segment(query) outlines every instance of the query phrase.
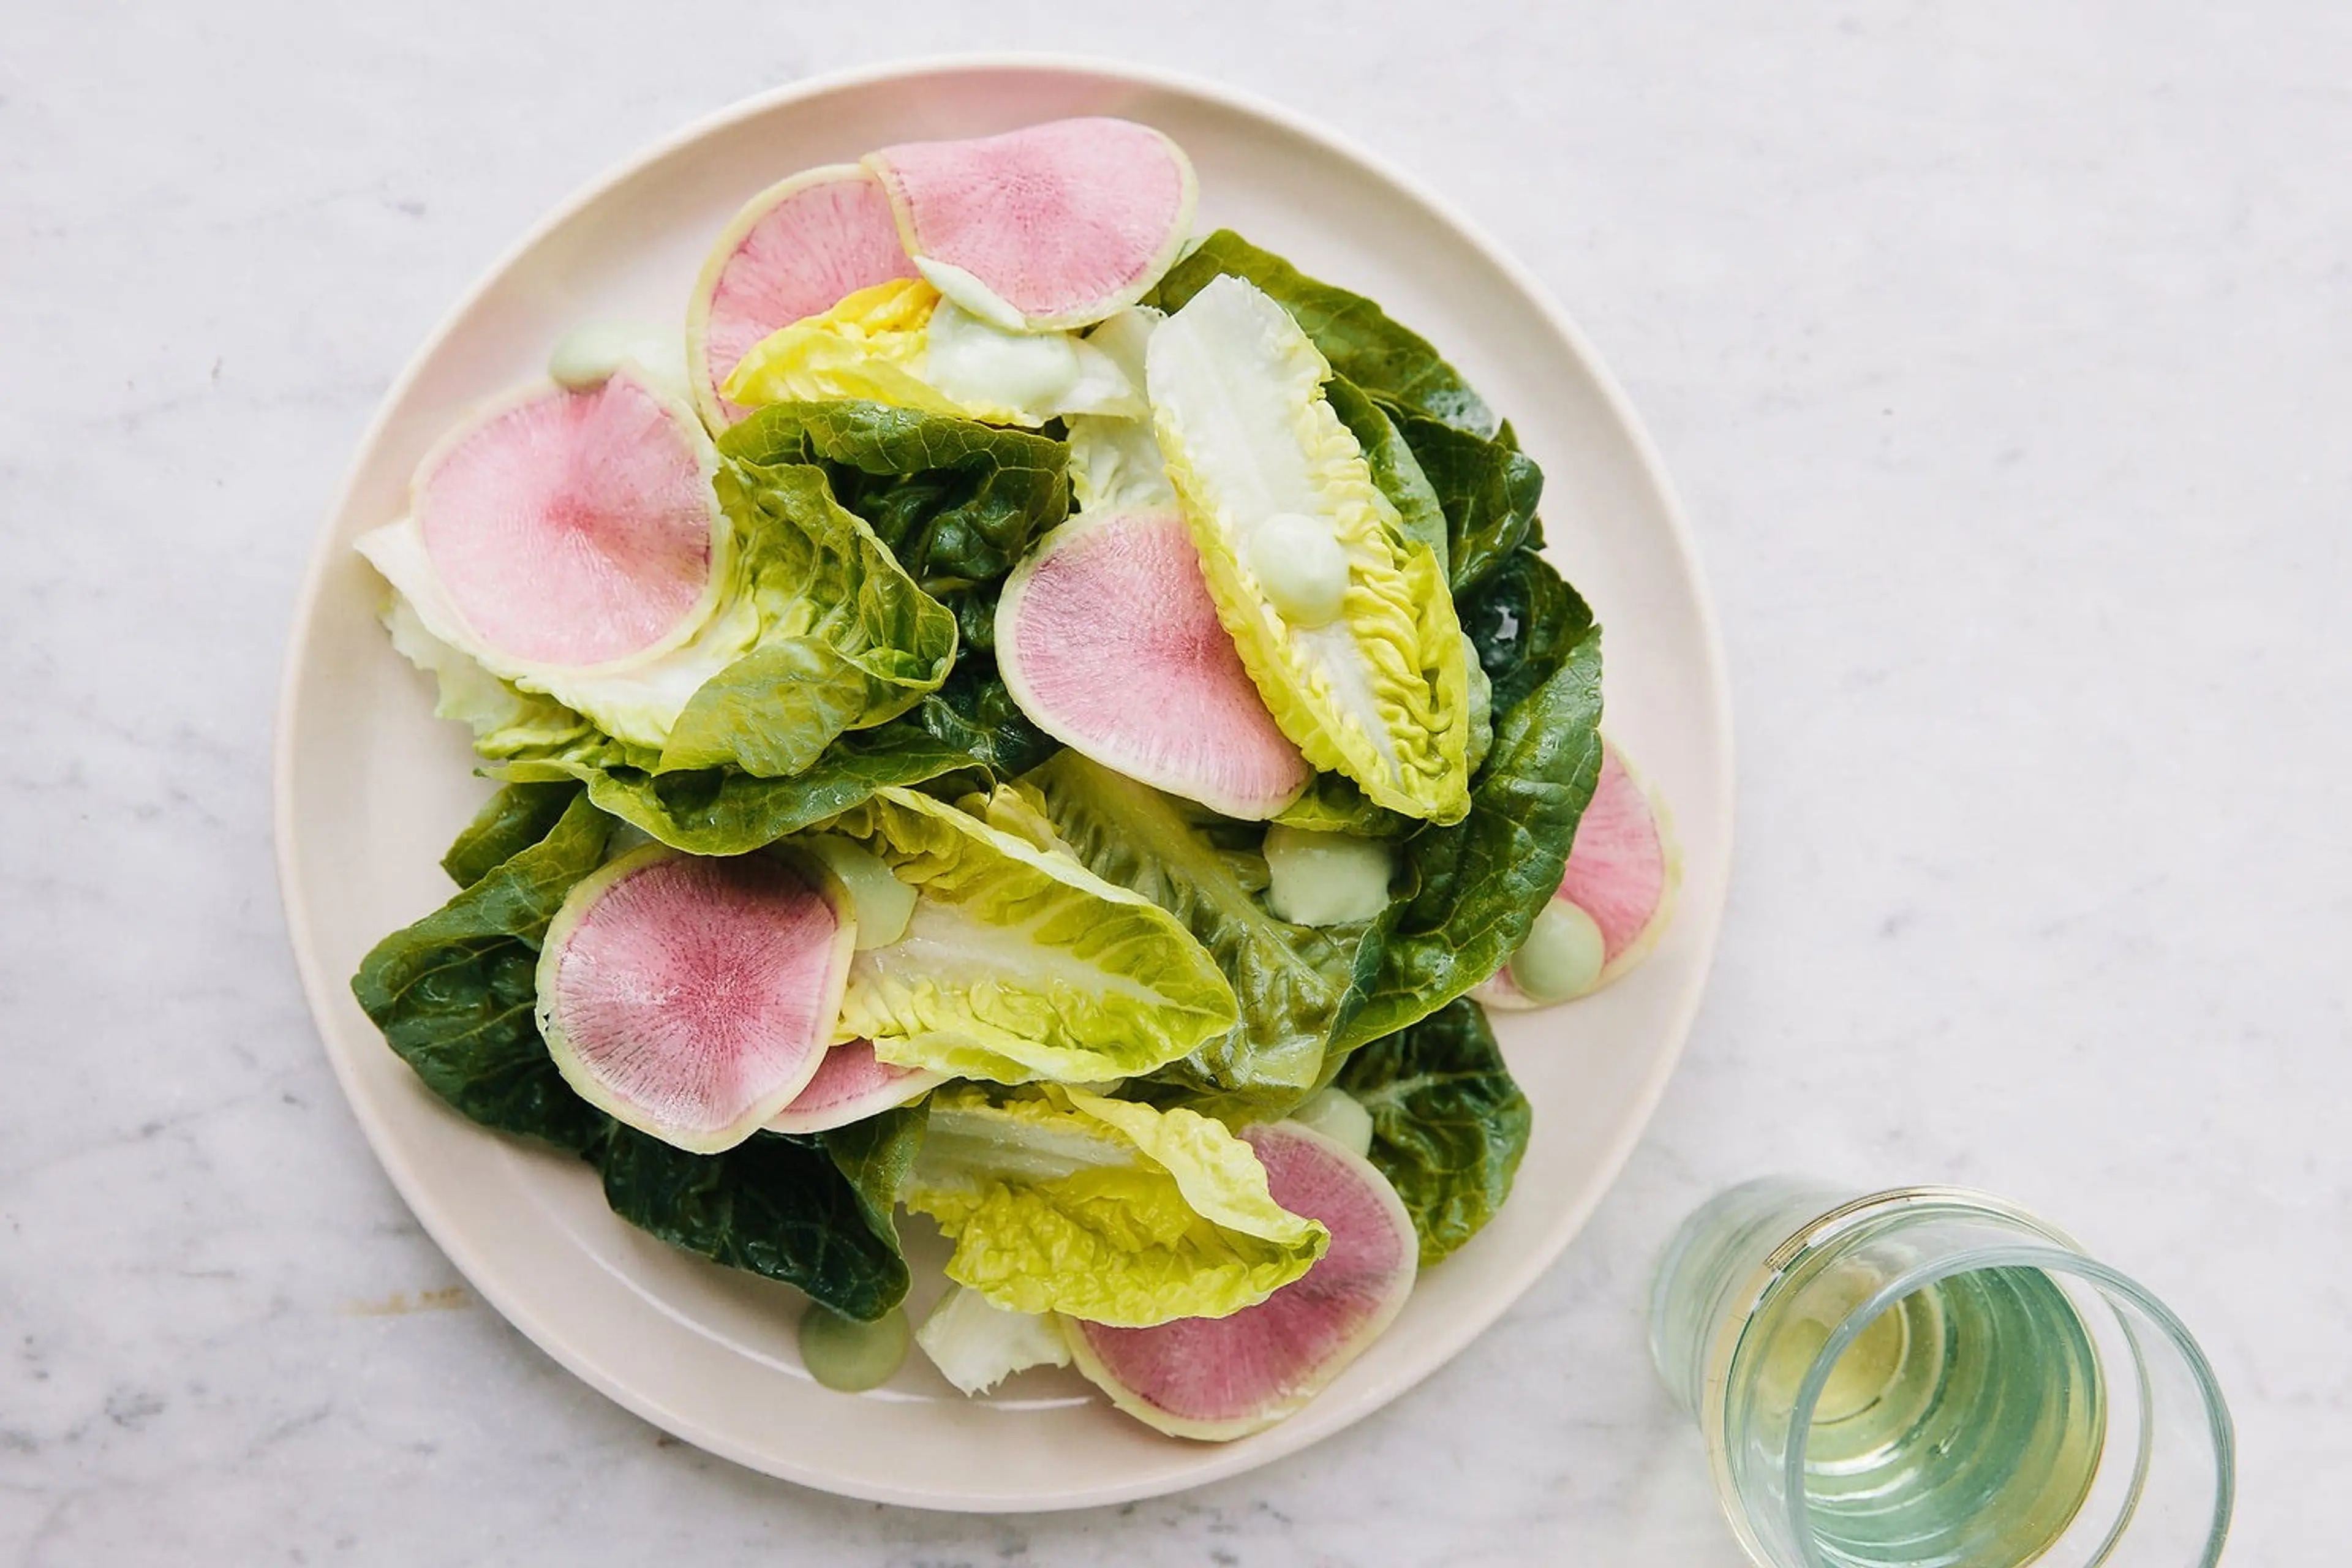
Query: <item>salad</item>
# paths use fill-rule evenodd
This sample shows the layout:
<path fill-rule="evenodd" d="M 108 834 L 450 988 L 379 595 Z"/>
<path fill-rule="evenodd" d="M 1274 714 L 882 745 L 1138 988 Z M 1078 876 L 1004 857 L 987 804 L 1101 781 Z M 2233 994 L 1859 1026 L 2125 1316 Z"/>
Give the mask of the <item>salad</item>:
<path fill-rule="evenodd" d="M 1181 148 L 1150 127 L 1101 118 L 884 151 L 794 175 L 753 198 L 717 238 L 676 333 L 586 324 L 551 347 L 548 377 L 476 410 L 420 463 L 406 511 L 358 543 L 389 586 L 383 622 L 500 786 L 443 857 L 456 896 L 366 955 L 352 987 L 394 1050 L 457 1113 L 587 1161 L 616 1215 L 674 1245 L 805 1291 L 802 1347 L 819 1381 L 854 1390 L 892 1376 L 912 1342 L 967 1394 L 1035 1365 L 1074 1365 L 1125 1412 L 1178 1436 L 1233 1438 L 1295 1413 L 1391 1322 L 1420 1272 L 1469 1242 L 1507 1201 L 1532 1123 L 1485 1012 L 1570 1001 L 1638 963 L 1670 918 L 1678 862 L 1662 806 L 1601 734 L 1601 633 L 1588 606 L 1542 558 L 1538 467 L 1437 350 L 1378 308 L 1225 230 L 1195 233 L 1196 176 Z M 921 1215 L 950 1246 L 945 1293 L 913 1328 L 901 1215 Z"/>

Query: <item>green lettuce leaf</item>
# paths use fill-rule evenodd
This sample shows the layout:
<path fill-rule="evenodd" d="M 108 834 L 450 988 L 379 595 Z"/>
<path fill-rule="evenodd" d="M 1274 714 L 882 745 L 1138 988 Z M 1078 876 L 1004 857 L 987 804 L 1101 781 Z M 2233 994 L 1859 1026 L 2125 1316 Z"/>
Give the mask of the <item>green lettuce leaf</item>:
<path fill-rule="evenodd" d="M 1391 840 L 1406 837 L 1422 826 L 1418 821 L 1370 803 L 1355 783 L 1340 773 L 1318 773 L 1306 793 L 1272 820 L 1313 831 L 1349 833 L 1359 837 Z"/>
<path fill-rule="evenodd" d="M 541 784 L 509 784 L 494 794 L 446 852 L 440 864 L 460 889 L 471 887 L 498 866 L 546 838 L 581 792 L 577 783 L 563 781 Z"/>
<path fill-rule="evenodd" d="M 950 580 L 975 583 L 1002 579 L 1034 539 L 1065 519 L 1069 506 L 1064 444 L 1037 435 L 868 402 L 781 403 L 760 410 L 729 431 L 723 449 L 761 465 L 813 463 L 824 468 L 837 500 L 865 520 L 908 573 L 926 584 Z"/>
<path fill-rule="evenodd" d="M 873 1234 L 896 1247 L 899 1240 L 895 1215 L 898 1194 L 908 1179 L 924 1138 L 928 1111 L 919 1102 L 889 1109 L 855 1122 L 814 1135 L 856 1196 L 860 1210 Z"/>
<path fill-rule="evenodd" d="M 1490 680 L 1490 704 L 1497 721 L 1598 639 L 1599 630 L 1584 600 L 1535 549 L 1524 548 L 1507 558 L 1479 590 L 1461 596 L 1463 629 Z"/>
<path fill-rule="evenodd" d="M 870 1201 L 842 1171 L 832 1154 L 817 1142 L 761 1133 L 721 1154 L 701 1155 L 684 1152 L 632 1129 L 615 1126 L 600 1161 L 604 1194 L 614 1214 L 663 1240 L 725 1265 L 794 1285 L 828 1309 L 859 1321 L 875 1321 L 905 1299 L 909 1273 L 894 1237 L 877 1232 Z"/>
<path fill-rule="evenodd" d="M 1221 1317 L 1255 1304 L 1306 1272 L 1328 1247 L 1323 1226 L 1284 1210 L 1271 1196 L 1255 1151 L 1213 1119 L 1054 1087 L 996 1105 L 976 1085 L 946 1088 L 931 1096 L 927 1137 L 902 1194 L 908 1207 L 932 1216 L 956 1246 L 946 1273 L 1000 1308 L 1026 1314 L 1051 1311 L 1114 1326 L 1146 1327 L 1181 1317 Z"/>
<path fill-rule="evenodd" d="M 1280 257 L 1255 247 L 1232 230 L 1217 230 L 1170 270 L 1144 303 L 1174 312 L 1220 274 L 1244 278 L 1283 305 L 1339 373 L 1360 388 L 1484 437 L 1496 433 L 1496 418 L 1484 401 L 1426 340 L 1398 323 L 1365 297 L 1308 277 Z"/>
<path fill-rule="evenodd" d="M 1149 342 L 1149 376 L 1158 441 L 1200 554 L 1205 581 L 1244 667 L 1280 728 L 1318 769 L 1346 773 L 1379 805 L 1440 823 L 1458 820 L 1467 806 L 1465 661 L 1454 610 L 1433 551 L 1404 535 L 1397 512 L 1374 483 L 1360 446 L 1323 392 L 1330 367 L 1278 304 L 1244 282 L 1220 278 L 1155 330 Z M 1346 556 L 1345 600 L 1338 619 L 1313 628 L 1294 624 L 1275 608 L 1252 565 L 1261 530 L 1281 514 L 1303 514 L 1327 524 Z"/>
<path fill-rule="evenodd" d="M 611 823 L 584 798 L 573 797 L 541 841 L 524 847 L 482 875 L 435 913 L 383 939 L 364 958 L 352 984 L 358 1004 L 425 1085 L 452 1107 L 478 1123 L 581 1154 L 600 1146 L 611 1120 L 576 1097 L 550 1058 L 534 1020 L 538 946 L 567 891 L 603 861 Z"/>
<path fill-rule="evenodd" d="M 1392 505 L 1404 536 L 1431 549 L 1442 575 L 1446 574 L 1449 552 L 1448 517 L 1412 447 L 1405 439 L 1395 422 L 1382 406 L 1343 377 L 1334 375 L 1324 389 L 1333 409 L 1358 441 L 1373 480 Z"/>
<path fill-rule="evenodd" d="M 1427 416 L 1395 408 L 1395 427 L 1418 460 L 1420 470 L 1441 508 L 1448 542 L 1449 582 L 1457 599 L 1478 586 L 1521 545 L 1539 548 L 1543 540 L 1536 513 L 1543 488 L 1543 472 L 1534 461 L 1517 450 L 1507 423 L 1496 439 L 1486 439 Z"/>
<path fill-rule="evenodd" d="M 1530 1104 L 1511 1077 L 1480 1005 L 1460 998 L 1411 1026 L 1364 1047 L 1347 1061 L 1336 1082 L 1370 1113 L 1374 1131 L 1368 1158 L 1388 1178 L 1409 1211 L 1420 1239 L 1420 1264 L 1428 1268 L 1457 1248 L 1492 1219 L 1508 1195 L 1533 1124 Z"/>
<path fill-rule="evenodd" d="M 1148 1072 L 1230 1030 L 1238 1016 L 1233 993 L 1210 954 L 1168 913 L 1141 896 L 1105 881 L 1065 854 L 1049 851 L 942 802 L 901 788 L 885 788 L 825 827 L 858 840 L 919 892 L 906 934 L 897 942 L 856 954 L 843 1006 L 841 1037 L 871 1038 L 881 1060 L 1010 1084 L 1041 1079 L 1094 1081 Z"/>
<path fill-rule="evenodd" d="M 1022 781 L 1035 791 L 1055 834 L 1097 875 L 1150 899 L 1177 918 L 1214 957 L 1238 1000 L 1241 1017 L 1232 1029 L 1206 1042 L 1160 1075 L 1206 1090 L 1286 1090 L 1302 1100 L 1317 1084 L 1328 1035 L 1348 986 L 1360 928 L 1317 928 L 1289 924 L 1270 914 L 1261 899 L 1268 879 L 1265 861 L 1252 845 L 1257 835 L 1066 750 Z"/>
<path fill-rule="evenodd" d="M 810 464 L 765 464 L 743 458 L 732 430 L 721 440 L 722 465 L 716 481 L 721 503 L 739 524 L 744 595 L 759 611 L 761 631 L 753 648 L 698 688 L 670 727 L 661 755 L 664 771 L 731 765 L 760 777 L 789 777 L 811 766 L 838 734 L 880 724 L 912 706 L 945 679 L 956 650 L 953 616 L 916 584 L 865 521 L 833 500 L 824 470 Z"/>
<path fill-rule="evenodd" d="M 1337 1055 L 1408 1026 L 1486 979 L 1515 952 L 1560 880 L 1569 847 L 1600 773 L 1601 633 L 1584 602 L 1538 556 L 1523 549 L 1463 605 L 1464 622 L 1492 682 L 1492 750 L 1472 788 L 1470 812 L 1455 825 L 1426 827 L 1404 842 L 1398 893 L 1366 933 L 1332 1045 Z"/>
<path fill-rule="evenodd" d="M 935 736 L 909 715 L 870 731 L 854 731 L 835 741 L 814 764 L 790 778 L 761 779 L 724 768 L 658 773 L 609 756 L 607 749 L 593 749 L 562 756 L 517 760 L 489 770 L 511 784 L 573 780 L 583 783 L 596 805 L 666 844 L 700 855 L 743 854 L 857 806 L 884 786 L 928 784 L 977 770 L 979 758 Z"/>
<path fill-rule="evenodd" d="M 1011 778 L 1038 764 L 1061 749 L 1061 744 L 1036 727 L 1020 709 L 1002 679 L 993 654 L 967 647 L 940 690 L 928 694 L 908 719 L 938 742 L 958 750 L 1001 779 Z"/>
<path fill-rule="evenodd" d="M 509 783 L 582 781 L 600 807 L 665 843 L 698 854 L 729 855 L 747 852 L 859 805 L 884 785 L 921 786 L 960 795 L 981 785 L 982 771 L 1005 779 L 1035 765 L 1059 748 L 1020 713 L 986 653 L 966 650 L 939 689 L 923 695 L 914 709 L 882 726 L 842 735 L 808 768 L 789 778 L 759 778 L 724 768 L 661 773 L 629 759 L 629 750 L 604 740 L 553 755 L 513 759 L 488 770 Z"/>

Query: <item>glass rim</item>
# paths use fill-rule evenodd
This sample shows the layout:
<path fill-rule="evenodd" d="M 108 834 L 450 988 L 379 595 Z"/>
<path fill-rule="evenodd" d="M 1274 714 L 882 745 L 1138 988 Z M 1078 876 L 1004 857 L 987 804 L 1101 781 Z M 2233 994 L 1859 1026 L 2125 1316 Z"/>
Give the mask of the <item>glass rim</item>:
<path fill-rule="evenodd" d="M 2137 1281 L 2079 1250 L 2074 1239 L 2003 1198 L 1960 1187 L 1906 1187 L 1868 1194 L 1824 1212 L 1775 1248 L 1761 1268 L 1750 1307 L 1721 1358 L 1727 1381 L 1753 1310 L 1798 1258 L 1875 1211 L 1942 1203 L 1987 1211 L 2000 1219 L 2021 1223 L 2050 1238 L 2046 1245 L 2025 1241 L 1977 1247 L 1924 1262 L 1896 1275 L 1843 1316 L 1809 1364 L 1791 1405 L 1784 1479 L 1790 1536 L 1810 1566 L 1823 1562 L 1813 1544 L 1810 1501 L 1804 1483 L 1805 1454 L 1816 1408 L 1836 1362 L 1874 1320 L 1915 1291 L 1961 1275 L 1999 1268 L 2028 1268 L 2082 1279 L 2153 1323 L 2189 1373 L 2205 1408 L 2215 1462 L 2215 1498 L 2202 1568 L 2218 1563 L 2234 1508 L 2235 1428 L 2210 1363 L 2181 1319 Z M 2140 1477 L 2135 1477 L 2126 1503 L 2092 1563 L 2103 1563 L 2127 1527 L 2140 1495 Z M 2138 1340 L 2126 1321 L 2124 1331 L 2140 1361 Z M 2146 1470 L 2147 1437 L 2144 1433 L 2140 1468 Z"/>

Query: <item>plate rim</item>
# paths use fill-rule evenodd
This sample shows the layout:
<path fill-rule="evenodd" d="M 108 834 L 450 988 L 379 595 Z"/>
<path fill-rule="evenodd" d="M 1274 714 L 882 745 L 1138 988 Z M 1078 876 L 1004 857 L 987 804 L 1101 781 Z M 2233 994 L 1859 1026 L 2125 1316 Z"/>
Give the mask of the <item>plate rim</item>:
<path fill-rule="evenodd" d="M 1263 1468 L 1353 1426 L 1436 1373 L 1495 1324 L 1558 1261 L 1618 1180 L 1654 1117 L 1684 1053 L 1715 963 L 1736 845 L 1735 739 L 1722 627 L 1685 510 L 1648 428 L 1587 336 L 1531 269 L 1443 195 L 1350 136 L 1255 92 L 1192 73 L 1116 58 L 1060 51 L 929 53 L 819 73 L 733 101 L 631 150 L 575 187 L 488 261 L 433 324 L 379 399 L 326 509 L 299 584 L 281 658 L 271 747 L 272 843 L 281 905 L 312 1031 L 377 1162 L 421 1227 L 478 1296 L 568 1373 L 638 1417 L 706 1451 L 764 1475 L 857 1500 L 938 1510 L 979 1513 L 1050 1511 L 1115 1505 L 1182 1491 Z M 330 999 L 341 1000 L 342 981 L 326 972 L 312 940 L 313 920 L 297 876 L 293 788 L 299 650 L 310 640 L 331 569 L 339 560 L 332 524 L 351 504 L 368 457 L 437 349 L 487 292 L 544 238 L 643 168 L 703 139 L 788 103 L 860 87 L 942 75 L 1022 71 L 1093 77 L 1195 98 L 1270 124 L 1377 175 L 1423 205 L 1511 280 L 1570 350 L 1623 434 L 1663 514 L 1666 541 L 1693 592 L 1702 658 L 1711 680 L 1704 725 L 1714 738 L 1716 818 L 1705 825 L 1723 847 L 1724 874 L 1698 907 L 1685 901 L 1679 918 L 1702 924 L 1705 942 L 1692 985 L 1668 1014 L 1666 1038 L 1625 1117 L 1599 1152 L 1600 1182 L 1561 1211 L 1473 1309 L 1445 1321 L 1411 1371 L 1360 1393 L 1354 1411 L 1327 1430 L 1279 1424 L 1247 1444 L 1202 1445 L 1201 1462 L 1174 1473 L 1007 1497 L 942 1496 L 918 1486 L 870 1485 L 734 1441 L 666 1404 L 657 1391 L 614 1377 L 533 1307 L 499 1285 L 495 1261 L 479 1250 L 394 1143 L 383 1109 L 361 1089 L 328 1040 Z"/>

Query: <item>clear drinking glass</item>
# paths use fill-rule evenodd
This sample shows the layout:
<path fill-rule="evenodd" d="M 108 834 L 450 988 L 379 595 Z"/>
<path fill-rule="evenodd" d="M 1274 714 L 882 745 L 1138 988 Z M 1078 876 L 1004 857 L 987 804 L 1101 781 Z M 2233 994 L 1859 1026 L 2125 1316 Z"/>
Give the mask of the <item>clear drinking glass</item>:
<path fill-rule="evenodd" d="M 2159 1302 L 2046 1223 L 1996 1197 L 1958 1189 L 1918 1186 L 1873 1194 L 1776 1176 L 1722 1193 L 1685 1221 L 1662 1259 L 1651 1301 L 1652 1353 L 1675 1399 L 1699 1422 L 1721 1500 L 1748 1554 L 1767 1568 L 1985 1568 L 2213 1564 L 2224 1545 L 2234 1495 L 2232 1425 L 2208 1362 L 2185 1327 Z"/>

